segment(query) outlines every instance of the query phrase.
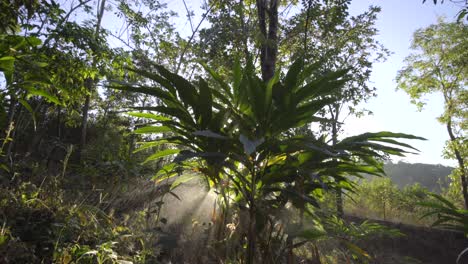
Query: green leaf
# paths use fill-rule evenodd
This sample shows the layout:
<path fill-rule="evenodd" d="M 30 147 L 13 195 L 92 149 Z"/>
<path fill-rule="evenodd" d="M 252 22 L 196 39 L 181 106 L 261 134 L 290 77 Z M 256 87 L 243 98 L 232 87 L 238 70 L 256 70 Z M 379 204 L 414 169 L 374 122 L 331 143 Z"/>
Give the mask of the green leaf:
<path fill-rule="evenodd" d="M 4 164 L 2 162 L 0 165 L 0 168 L 6 171 L 6 172 L 10 172 L 9 168 Z"/>
<path fill-rule="evenodd" d="M 176 107 L 157 106 L 155 107 L 133 107 L 133 109 L 140 110 L 145 110 L 158 112 L 178 119 L 186 126 L 196 127 L 196 123 L 192 120 L 192 116 L 188 113 L 186 109 L 184 109 Z"/>
<path fill-rule="evenodd" d="M 140 146 L 132 153 L 136 153 L 146 149 L 158 146 L 162 144 L 166 144 L 170 142 L 169 141 L 164 139 L 160 139 L 160 140 L 148 142 L 144 142 L 140 144 Z"/>
<path fill-rule="evenodd" d="M 142 76 L 154 81 L 158 83 L 168 90 L 172 95 L 173 98 L 177 97 L 176 96 L 176 91 L 170 81 L 155 73 L 147 71 L 142 69 L 130 68 L 125 68 L 136 73 Z M 118 81 L 115 82 L 119 83 Z"/>
<path fill-rule="evenodd" d="M 344 139 L 339 143 L 346 143 L 356 141 L 373 140 L 377 140 L 380 138 L 390 137 L 391 138 L 398 138 L 411 139 L 426 140 L 425 138 L 403 133 L 396 133 L 385 131 L 381 131 L 383 132 L 369 133 L 365 133 L 357 135 L 358 136 L 352 136 Z"/>
<path fill-rule="evenodd" d="M 159 169 L 155 176 L 153 176 L 152 180 L 161 179 L 161 177 L 165 175 L 166 176 L 170 173 L 175 172 L 173 171 L 177 168 L 178 164 L 172 162 L 172 163 L 165 164 L 162 168 Z M 176 174 L 177 176 L 177 173 Z"/>
<path fill-rule="evenodd" d="M 144 126 L 146 127 L 142 127 L 135 130 L 134 133 L 139 134 L 159 133 L 169 132 L 172 131 L 169 127 L 163 126 Z"/>
<path fill-rule="evenodd" d="M 34 130 L 36 130 L 36 116 L 34 111 L 28 102 L 22 99 L 18 99 L 18 103 L 19 101 L 30 113 L 31 114 L 34 126 Z"/>
<path fill-rule="evenodd" d="M 238 91 L 240 85 L 242 80 L 242 71 L 241 67 L 240 62 L 237 58 L 234 62 L 233 75 L 233 89 L 234 91 Z"/>
<path fill-rule="evenodd" d="M 304 238 L 310 240 L 310 241 L 314 241 L 318 239 L 323 238 L 327 236 L 327 232 L 325 230 L 311 229 L 301 231 L 298 235 L 298 237 Z"/>
<path fill-rule="evenodd" d="M 143 163 L 144 164 L 150 161 L 156 160 L 164 157 L 176 154 L 180 152 L 180 150 L 178 149 L 167 149 L 160 151 L 148 157 Z"/>
<path fill-rule="evenodd" d="M 15 59 L 15 57 L 11 56 L 3 56 L 5 57 L 0 57 L 0 62 L 7 61 L 14 61 Z"/>
<path fill-rule="evenodd" d="M 134 112 L 128 112 L 130 113 L 126 113 L 130 116 L 144 118 L 146 118 L 158 121 L 168 121 L 172 119 L 163 116 L 150 113 Z"/>
<path fill-rule="evenodd" d="M 368 258 L 366 259 L 371 259 L 370 255 L 365 251 L 353 243 L 349 242 L 345 240 L 343 240 L 343 242 L 349 250 L 350 250 L 359 256 L 362 256 Z"/>
<path fill-rule="evenodd" d="M 266 94 L 266 85 L 261 79 L 254 75 L 255 76 L 249 76 L 248 82 L 248 86 L 243 89 L 247 89 L 248 100 L 247 104 L 253 112 L 256 119 L 260 121 L 265 118 L 266 108 L 265 102 Z"/>
<path fill-rule="evenodd" d="M 213 100 L 217 100 L 216 99 L 228 106 L 230 106 L 232 109 L 232 104 L 231 99 L 230 99 L 223 94 L 218 90 L 216 89 L 212 89 L 211 92 L 213 96 Z M 216 108 L 216 106 L 213 102 L 213 106 L 215 106 Z M 218 109 L 220 109 L 219 107 Z"/>
<path fill-rule="evenodd" d="M 123 83 L 119 83 L 123 85 L 121 86 L 114 85 L 108 86 L 108 88 L 127 91 L 132 92 L 140 93 L 154 96 L 163 100 L 165 100 L 171 102 L 178 102 L 174 95 L 157 87 L 153 87 L 137 85 L 136 86 L 129 84 Z M 113 81 L 114 84 L 117 81 Z"/>
<path fill-rule="evenodd" d="M 397 141 L 392 139 L 384 138 L 371 138 L 370 141 L 377 141 L 382 142 L 389 143 L 400 146 L 405 147 L 411 149 L 412 149 L 419 152 L 419 150 L 415 148 L 408 144 Z"/>
<path fill-rule="evenodd" d="M 201 64 L 203 67 L 213 78 L 221 87 L 224 92 L 228 95 L 231 96 L 231 92 L 229 86 L 218 73 L 217 73 L 206 64 L 205 63 L 201 63 Z"/>
<path fill-rule="evenodd" d="M 40 62 L 37 61 L 33 62 L 35 66 L 42 68 L 48 66 L 48 63 L 44 62 Z"/>
<path fill-rule="evenodd" d="M 14 57 L 6 56 L 8 57 L 4 57 L 0 58 L 0 72 L 3 72 L 7 83 L 7 85 L 12 83 L 13 74 L 14 70 L 14 65 L 15 59 Z"/>
<path fill-rule="evenodd" d="M 33 36 L 30 36 L 26 38 L 26 43 L 27 41 L 30 46 L 37 46 L 41 44 L 42 44 L 42 40 L 37 37 Z"/>
<path fill-rule="evenodd" d="M 176 89 L 181 100 L 184 105 L 188 105 L 194 107 L 196 107 L 197 102 L 199 98 L 196 90 L 194 86 L 187 80 L 179 75 L 176 74 L 169 71 L 161 65 L 154 65 L 154 66 L 162 76 L 172 83 L 173 87 Z"/>
<path fill-rule="evenodd" d="M 28 88 L 28 97 L 33 96 L 41 96 L 45 98 L 50 102 L 54 103 L 57 105 L 63 105 L 59 100 L 58 98 L 43 90 Z"/>
<path fill-rule="evenodd" d="M 265 103 L 264 101 L 265 109 L 265 113 L 266 115 L 269 111 L 272 101 L 273 86 L 279 82 L 279 79 L 281 70 L 277 70 L 274 75 L 268 82 L 266 86 L 265 97 Z"/>
<path fill-rule="evenodd" d="M 190 181 L 194 179 L 199 178 L 199 176 L 195 174 L 191 173 L 185 173 L 175 179 L 175 181 L 171 184 L 170 189 L 172 190 L 182 184 Z"/>
<path fill-rule="evenodd" d="M 320 96 L 331 95 L 329 94 L 334 94 L 340 91 L 344 84 L 350 80 L 344 77 L 348 71 L 346 68 L 345 70 L 341 70 L 329 73 L 305 85 L 297 91 L 295 98 L 299 102 L 312 98 L 316 98 Z"/>
<path fill-rule="evenodd" d="M 298 77 L 304 65 L 304 60 L 301 58 L 295 61 L 290 67 L 288 72 L 284 80 L 284 84 L 286 88 L 290 91 L 292 91 L 296 86 L 298 81 Z"/>
<path fill-rule="evenodd" d="M 200 125 L 202 129 L 206 129 L 211 121 L 212 115 L 212 107 L 213 101 L 212 94 L 208 85 L 204 79 L 200 78 L 199 81 L 199 86 L 200 94 L 197 109 L 199 111 L 200 117 Z"/>

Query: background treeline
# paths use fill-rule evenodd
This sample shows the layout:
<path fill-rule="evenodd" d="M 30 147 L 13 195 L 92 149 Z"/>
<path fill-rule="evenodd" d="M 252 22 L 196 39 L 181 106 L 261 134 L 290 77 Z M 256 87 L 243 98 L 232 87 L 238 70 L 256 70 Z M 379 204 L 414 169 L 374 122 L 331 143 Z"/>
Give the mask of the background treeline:
<path fill-rule="evenodd" d="M 440 193 L 441 188 L 447 188 L 449 184 L 448 174 L 449 176 L 454 169 L 455 168 L 441 165 L 416 163 L 409 163 L 403 162 L 393 163 L 389 162 L 384 164 L 384 169 L 387 175 L 399 188 L 403 188 L 409 185 L 418 184 L 432 192 Z"/>

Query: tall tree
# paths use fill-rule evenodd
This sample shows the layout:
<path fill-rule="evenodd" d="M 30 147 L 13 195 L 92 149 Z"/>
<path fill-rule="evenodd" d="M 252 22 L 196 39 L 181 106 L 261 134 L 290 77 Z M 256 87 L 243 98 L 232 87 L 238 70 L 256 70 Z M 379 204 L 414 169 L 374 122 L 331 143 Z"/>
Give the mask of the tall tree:
<path fill-rule="evenodd" d="M 86 93 L 85 102 L 83 106 L 82 119 L 81 130 L 82 128 L 81 135 L 80 144 L 78 149 L 79 159 L 81 159 L 82 150 L 85 147 L 87 135 L 88 116 L 91 100 L 91 95 L 95 89 L 95 84 L 100 80 L 91 76 L 85 79 L 85 83 Z M 94 41 L 98 41 L 101 30 L 101 25 L 104 12 L 106 5 L 106 0 L 100 0 L 100 4 L 98 0 L 98 7 L 96 11 L 96 19 L 95 30 L 93 35 Z M 92 58 L 91 67 L 95 68 L 98 61 L 98 57 L 96 53 Z"/>
<path fill-rule="evenodd" d="M 274 74 L 278 65 L 278 46 L 280 42 L 279 36 L 280 28 L 280 22 L 285 16 L 281 16 L 279 11 L 281 7 L 285 6 L 285 2 L 277 0 L 261 0 L 249 1 L 245 0 L 235 1 L 220 0 L 218 1 L 209 1 L 212 9 L 208 17 L 211 27 L 200 30 L 200 40 L 197 47 L 200 57 L 207 60 L 212 66 L 217 68 L 222 67 L 227 72 L 233 68 L 233 60 L 226 60 L 226 55 L 232 57 L 249 59 L 254 58 L 256 62 L 259 61 L 256 65 L 261 69 L 263 81 L 268 81 Z M 297 4 L 293 1 L 292 5 Z"/>
<path fill-rule="evenodd" d="M 261 66 L 262 78 L 265 82 L 271 79 L 275 73 L 278 49 L 278 28 L 279 18 L 278 16 L 279 0 L 257 0 L 256 2 L 258 19 L 258 24 L 260 32 L 260 62 Z"/>
<path fill-rule="evenodd" d="M 118 17 L 121 17 L 123 23 L 122 28 L 126 29 L 115 33 L 111 33 L 111 37 L 118 39 L 125 47 L 130 49 L 134 57 L 141 64 L 143 59 L 165 65 L 171 69 L 176 69 L 177 65 L 177 56 L 180 51 L 178 43 L 183 42 L 173 26 L 170 22 L 170 18 L 177 15 L 173 12 L 166 10 L 166 5 L 159 1 L 151 0 L 138 1 L 134 3 L 127 1 L 119 0 L 117 8 L 118 10 Z M 141 9 L 151 11 L 143 13 Z"/>
<path fill-rule="evenodd" d="M 421 110 L 425 104 L 423 100 L 425 95 L 432 93 L 441 93 L 444 101 L 444 111 L 438 120 L 445 125 L 449 136 L 449 140 L 446 145 L 446 150 L 448 157 L 457 159 L 458 167 L 455 173 L 460 177 L 462 193 L 466 209 L 468 206 L 468 191 L 467 172 L 468 156 L 466 132 L 468 128 L 468 92 L 466 88 L 468 84 L 468 26 L 462 23 L 449 23 L 439 19 L 438 23 L 416 31 L 413 36 L 411 48 L 415 51 L 405 59 L 406 65 L 398 72 L 397 77 L 398 88 L 403 90 L 409 94 L 413 102 Z"/>
<path fill-rule="evenodd" d="M 226 60 L 227 57 L 234 58 L 247 58 L 257 53 L 253 44 L 256 37 L 255 33 L 258 28 L 255 8 L 244 0 L 236 1 L 217 0 L 217 3 L 208 15 L 207 18 L 211 26 L 200 30 L 199 41 L 195 43 L 197 52 L 200 59 L 207 62 L 212 67 L 218 69 L 218 73 L 224 74 L 233 68 L 234 60 Z"/>

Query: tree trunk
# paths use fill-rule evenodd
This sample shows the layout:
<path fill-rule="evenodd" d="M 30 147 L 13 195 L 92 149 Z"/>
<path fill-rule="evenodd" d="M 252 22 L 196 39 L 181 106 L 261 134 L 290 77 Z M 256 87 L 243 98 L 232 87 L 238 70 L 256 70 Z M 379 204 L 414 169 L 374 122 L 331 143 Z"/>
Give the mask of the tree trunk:
<path fill-rule="evenodd" d="M 61 124 L 62 120 L 61 115 L 61 108 L 60 104 L 57 108 L 57 128 L 56 126 L 57 131 L 56 131 L 58 139 L 59 139 L 60 142 L 62 138 L 62 133 Z"/>
<path fill-rule="evenodd" d="M 453 132 L 452 124 L 453 104 L 454 99 L 453 98 L 452 90 L 447 87 L 442 83 L 444 100 L 447 107 L 447 121 L 446 125 L 447 131 L 449 135 L 450 140 L 453 145 L 453 150 L 460 169 L 460 174 L 462 189 L 462 194 L 464 201 L 464 208 L 468 210 L 468 187 L 466 171 L 464 158 L 460 152 L 458 143 L 457 138 Z"/>
<path fill-rule="evenodd" d="M 277 57 L 278 43 L 277 45 L 278 22 L 278 12 L 279 0 L 256 0 L 257 9 L 257 13 L 259 22 L 259 27 L 262 39 L 261 38 L 260 53 L 260 58 L 262 75 L 262 79 L 266 82 L 274 76 Z M 268 17 L 268 29 L 267 26 L 267 15 Z"/>
<path fill-rule="evenodd" d="M 248 48 L 248 41 L 249 35 L 248 35 L 244 19 L 244 5 L 243 1 L 245 0 L 241 0 L 239 1 L 240 7 L 240 22 L 243 36 L 242 37 L 242 42 L 244 55 L 246 60 L 249 61 L 250 61 L 250 54 Z"/>
<path fill-rule="evenodd" d="M 258 0 L 256 1 L 260 32 L 262 38 L 260 48 L 260 59 L 262 74 L 262 79 L 266 82 L 274 76 L 277 56 L 277 50 L 278 14 L 279 0 Z M 252 172 L 252 181 L 249 214 L 249 227 L 247 240 L 247 247 L 246 264 L 254 264 L 255 262 L 257 234 L 256 225 L 256 215 L 255 192 L 256 183 L 254 172 Z M 267 27 L 267 15 L 268 17 L 268 30 Z"/>
<path fill-rule="evenodd" d="M 11 95 L 10 96 L 10 103 L 8 113 L 8 121 L 6 129 L 6 131 L 10 130 L 9 132 L 11 134 L 7 135 L 11 138 L 14 138 L 15 134 L 14 125 L 15 116 L 16 112 L 16 104 L 17 102 L 15 98 Z M 5 162 L 11 165 L 11 156 L 12 148 L 14 140 L 10 141 L 7 140 L 6 134 L 2 144 L 3 146 L 7 145 L 7 150 L 5 156 Z M 12 131 L 10 129 L 10 127 L 14 130 Z M 4 149 L 1 150 L 4 151 Z"/>
<path fill-rule="evenodd" d="M 286 247 L 288 248 L 287 257 L 286 255 L 287 260 L 287 264 L 296 264 L 295 257 L 293 249 L 294 243 L 293 244 L 293 239 L 289 234 L 286 240 Z"/>
<path fill-rule="evenodd" d="M 82 152 L 86 144 L 87 134 L 88 115 L 90 104 L 91 99 L 89 94 L 87 95 L 86 96 L 85 103 L 83 107 L 82 123 L 81 130 L 81 136 L 80 143 L 78 151 L 78 155 L 80 162 L 82 157 Z M 91 78 L 87 78 L 89 79 L 86 79 L 86 90 L 91 91 L 93 85 L 93 81 Z"/>
<path fill-rule="evenodd" d="M 468 209 L 468 187 L 466 171 L 464 159 L 461 154 L 459 150 L 457 139 L 454 134 L 452 128 L 452 121 L 450 117 L 447 123 L 447 129 L 450 139 L 450 141 L 454 144 L 454 148 L 453 148 L 460 170 L 460 174 L 462 189 L 462 194 L 463 196 L 465 209 Z"/>
<path fill-rule="evenodd" d="M 249 205 L 249 225 L 247 241 L 247 247 L 246 264 L 254 264 L 255 262 L 256 248 L 257 238 L 256 219 L 257 214 L 256 209 L 257 211 L 256 205 L 257 207 L 256 200 L 256 173 L 254 169 L 250 171 L 251 176 L 250 197 L 248 197 Z"/>
<path fill-rule="evenodd" d="M 343 218 L 344 214 L 343 203 L 342 191 L 341 188 L 338 188 L 336 192 L 336 199 L 337 215 L 339 218 Z"/>
<path fill-rule="evenodd" d="M 256 210 L 255 205 L 252 201 L 250 204 L 249 213 L 249 224 L 248 235 L 247 244 L 248 242 L 247 249 L 246 264 L 254 264 L 255 262 L 256 241 L 257 234 L 256 233 Z"/>
<path fill-rule="evenodd" d="M 338 141 L 337 136 L 338 138 L 338 124 L 339 110 L 339 105 L 334 103 L 333 108 L 329 107 L 331 115 L 332 115 L 332 145 L 334 146 L 336 145 Z M 343 202 L 342 192 L 341 188 L 337 188 L 335 196 L 336 196 L 336 200 L 337 216 L 342 219 L 344 215 Z"/>
<path fill-rule="evenodd" d="M 82 151 L 85 146 L 86 142 L 87 132 L 88 114 L 90 106 L 91 100 L 91 95 L 94 88 L 94 84 L 99 81 L 91 78 L 87 78 L 85 81 L 85 86 L 86 90 L 90 93 L 86 95 L 85 103 L 83 107 L 82 126 L 81 136 L 80 143 L 78 151 L 78 160 L 81 161 L 81 157 Z M 94 39 L 98 40 L 101 24 L 102 18 L 104 13 L 105 5 L 106 0 L 102 0 L 100 4 L 99 8 L 97 12 L 97 19 L 96 26 L 94 34 Z M 94 68 L 97 62 L 95 55 L 92 60 L 92 67 Z"/>

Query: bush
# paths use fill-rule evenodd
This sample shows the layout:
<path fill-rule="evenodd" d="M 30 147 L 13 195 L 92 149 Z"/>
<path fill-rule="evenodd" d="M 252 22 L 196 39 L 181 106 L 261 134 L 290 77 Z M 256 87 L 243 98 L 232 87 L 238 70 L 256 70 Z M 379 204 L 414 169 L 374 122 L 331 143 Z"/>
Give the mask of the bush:
<path fill-rule="evenodd" d="M 370 180 L 362 180 L 359 185 L 359 189 L 357 193 L 350 194 L 348 199 L 346 199 L 346 207 L 347 211 L 354 215 L 379 219 L 394 221 L 398 221 L 413 224 L 422 224 L 426 225 L 431 222 L 426 219 L 420 219 L 421 215 L 424 211 L 419 202 L 430 200 L 429 191 L 425 188 L 418 184 L 409 185 L 400 190 L 389 178 L 374 178 Z"/>

